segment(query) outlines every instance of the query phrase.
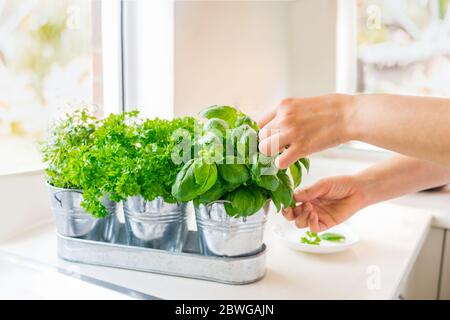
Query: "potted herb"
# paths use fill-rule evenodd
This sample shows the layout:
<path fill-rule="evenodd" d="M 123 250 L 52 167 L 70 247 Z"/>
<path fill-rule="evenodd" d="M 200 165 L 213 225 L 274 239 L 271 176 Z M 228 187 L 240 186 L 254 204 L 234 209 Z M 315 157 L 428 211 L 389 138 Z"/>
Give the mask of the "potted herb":
<path fill-rule="evenodd" d="M 137 128 L 137 151 L 136 160 L 129 172 L 132 173 L 132 180 L 127 183 L 128 187 L 134 185 L 134 189 L 122 190 L 124 196 L 128 196 L 124 203 L 125 221 L 131 244 L 173 251 L 180 251 L 182 244 L 187 233 L 186 214 L 186 202 L 178 201 L 171 195 L 171 188 L 175 181 L 177 174 L 182 169 L 182 164 L 173 161 L 172 154 L 179 143 L 174 134 L 177 130 L 181 130 L 191 139 L 193 138 L 195 123 L 194 118 L 186 117 L 170 120 L 154 119 L 145 121 Z"/>
<path fill-rule="evenodd" d="M 253 254 L 262 249 L 264 228 L 267 215 L 269 200 L 272 200 L 278 212 L 283 207 L 293 206 L 293 189 L 301 183 L 302 165 L 308 170 L 310 162 L 305 158 L 298 161 L 287 170 L 278 170 L 274 164 L 274 157 L 268 157 L 258 153 L 258 126 L 249 117 L 230 106 L 213 106 L 201 112 L 201 116 L 207 119 L 200 137 L 195 140 L 196 156 L 186 163 L 178 174 L 172 189 L 173 196 L 180 201 L 194 201 L 200 246 L 204 255 L 237 256 Z"/>
<path fill-rule="evenodd" d="M 99 206 L 103 210 L 92 210 L 90 203 L 85 197 L 85 191 L 92 182 L 92 173 L 85 164 L 91 162 L 91 149 L 94 144 L 94 134 L 98 127 L 99 121 L 88 112 L 85 107 L 67 115 L 50 128 L 48 139 L 42 145 L 43 160 L 46 164 L 47 183 L 49 190 L 51 204 L 58 233 L 64 236 L 75 237 L 100 237 L 105 241 L 111 241 L 117 225 L 116 212 L 116 204 L 105 194 L 99 195 Z"/>
<path fill-rule="evenodd" d="M 193 135 L 195 123 L 195 119 L 187 117 L 173 120 L 151 119 L 141 120 L 136 112 L 129 112 L 124 114 L 112 115 L 102 121 L 94 135 L 94 143 L 91 150 L 92 160 L 89 164 L 96 175 L 87 200 L 93 210 L 101 210 L 101 195 L 107 193 L 115 201 L 123 201 L 125 221 L 129 244 L 167 250 L 179 250 L 187 230 L 186 225 L 186 203 L 178 202 L 171 194 L 171 189 L 177 174 L 183 166 L 172 161 L 171 156 L 179 141 L 174 137 L 174 132 L 181 129 L 188 136 Z"/>

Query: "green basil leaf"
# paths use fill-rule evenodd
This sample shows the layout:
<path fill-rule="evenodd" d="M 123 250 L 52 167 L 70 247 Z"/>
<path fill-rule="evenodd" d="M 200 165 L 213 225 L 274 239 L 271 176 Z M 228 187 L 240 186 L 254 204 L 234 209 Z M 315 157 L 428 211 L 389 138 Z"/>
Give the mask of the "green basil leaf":
<path fill-rule="evenodd" d="M 256 162 L 254 159 L 252 162 L 252 169 L 254 172 L 255 176 L 272 175 L 276 175 L 278 172 L 278 168 L 275 166 L 274 157 L 266 156 L 262 154 L 258 153 L 257 155 Z"/>
<path fill-rule="evenodd" d="M 302 158 L 298 160 L 305 168 L 307 171 L 308 172 L 309 172 L 310 166 L 310 160 L 307 158 Z"/>
<path fill-rule="evenodd" d="M 255 181 L 257 185 L 267 190 L 272 191 L 276 191 L 278 188 L 280 183 L 278 178 L 276 176 L 268 175 L 263 175 L 265 176 L 261 176 Z"/>
<path fill-rule="evenodd" d="M 252 214 L 257 212 L 265 205 L 267 201 L 268 195 L 264 190 L 260 188 L 255 186 L 251 186 L 251 189 L 254 195 L 255 199 L 253 212 Z"/>
<path fill-rule="evenodd" d="M 204 193 L 214 185 L 217 179 L 217 168 L 215 164 L 208 164 L 203 162 L 201 158 L 192 159 L 184 165 L 184 166 L 178 174 L 175 182 L 172 187 L 172 194 L 178 201 L 189 201 Z"/>
<path fill-rule="evenodd" d="M 224 138 L 226 137 L 226 130 L 230 128 L 229 127 L 228 123 L 224 120 L 217 118 L 212 118 L 206 123 L 205 128 L 204 126 L 205 131 L 209 131 L 216 130 L 221 133 L 221 137 Z"/>
<path fill-rule="evenodd" d="M 320 245 L 321 240 L 319 236 L 315 233 L 308 230 L 305 235 L 306 236 L 301 237 L 300 241 L 303 243 L 313 245 Z"/>
<path fill-rule="evenodd" d="M 196 190 L 197 196 L 205 192 L 211 188 L 215 183 L 217 179 L 218 174 L 217 170 L 217 166 L 213 163 L 212 164 L 204 163 L 201 158 L 195 160 L 196 165 L 194 165 L 194 173 L 195 181 L 197 185 L 197 192 Z"/>
<path fill-rule="evenodd" d="M 245 124 L 240 126 L 233 129 L 227 136 L 226 140 L 227 148 L 227 155 L 234 155 L 238 157 L 240 163 L 249 163 L 252 158 L 256 156 L 257 150 L 257 135 L 256 131 L 249 126 Z"/>
<path fill-rule="evenodd" d="M 258 188 L 254 186 L 242 186 L 231 192 L 227 196 L 227 200 L 232 202 L 226 206 L 227 213 L 232 216 L 236 216 L 245 217 L 249 216 L 255 213 L 261 209 L 267 199 L 263 192 Z"/>
<path fill-rule="evenodd" d="M 337 233 L 323 233 L 320 237 L 322 240 L 334 242 L 344 242 L 346 238 L 342 235 Z"/>
<path fill-rule="evenodd" d="M 219 176 L 217 179 L 215 184 L 208 190 L 204 193 L 200 195 L 199 195 L 197 199 L 199 203 L 206 204 L 218 200 L 223 196 L 230 190 L 230 186 Z"/>
<path fill-rule="evenodd" d="M 296 162 L 289 167 L 289 168 L 291 176 L 293 180 L 293 184 L 294 188 L 298 187 L 300 185 L 302 178 L 302 169 L 299 162 Z"/>
<path fill-rule="evenodd" d="M 250 177 L 249 171 L 246 166 L 242 164 L 238 164 L 236 157 L 228 156 L 225 160 L 225 164 L 219 164 L 218 167 L 220 174 L 224 180 L 232 184 L 241 184 L 247 181 Z"/>
<path fill-rule="evenodd" d="M 207 108 L 203 110 L 199 113 L 200 116 L 205 118 L 207 119 L 211 119 L 215 118 L 223 120 L 227 122 L 230 128 L 233 128 L 236 121 L 240 113 L 238 110 L 231 106 L 220 106 L 216 105 Z"/>
<path fill-rule="evenodd" d="M 291 182 L 289 178 L 285 172 L 280 170 L 277 175 L 278 179 L 279 179 L 280 183 L 278 187 L 275 191 L 271 192 L 271 196 L 274 202 L 277 207 L 278 212 L 280 207 L 276 205 L 281 203 L 284 207 L 288 207 L 291 206 L 293 197 L 293 191 Z"/>
<path fill-rule="evenodd" d="M 224 204 L 224 206 L 228 215 L 232 217 L 238 217 L 239 215 L 238 210 L 233 207 L 232 203 L 228 203 L 228 202 Z"/>
<path fill-rule="evenodd" d="M 180 201 L 189 201 L 194 199 L 198 195 L 197 190 L 197 186 L 196 182 L 194 178 L 193 169 L 194 160 L 192 159 L 186 163 L 178 174 L 175 182 L 172 187 L 172 195 Z"/>
<path fill-rule="evenodd" d="M 277 193 L 273 192 L 270 193 L 272 202 L 273 202 L 276 209 L 276 212 L 280 212 L 280 211 L 282 207 L 280 198 L 279 198 Z"/>
<path fill-rule="evenodd" d="M 239 139 L 237 145 L 237 156 L 241 159 L 243 159 L 244 163 L 249 163 L 250 159 L 254 158 L 258 151 L 258 136 L 255 130 L 248 126 L 244 126 L 245 130 L 243 130 L 242 134 Z"/>
<path fill-rule="evenodd" d="M 200 159 L 195 159 L 193 163 L 193 170 L 195 182 L 199 185 L 203 185 L 204 183 L 208 178 L 210 174 L 210 172 L 211 166 L 210 166 L 206 164 Z"/>
<path fill-rule="evenodd" d="M 259 131 L 259 128 L 256 122 L 251 119 L 246 115 L 243 115 L 239 116 L 235 123 L 234 127 L 238 127 L 242 125 L 247 125 L 254 129 L 255 131 Z"/>

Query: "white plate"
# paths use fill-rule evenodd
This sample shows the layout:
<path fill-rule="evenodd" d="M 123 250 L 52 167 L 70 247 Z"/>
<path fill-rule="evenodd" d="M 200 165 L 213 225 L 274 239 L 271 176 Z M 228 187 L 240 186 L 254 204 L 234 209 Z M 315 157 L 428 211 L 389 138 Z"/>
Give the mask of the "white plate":
<path fill-rule="evenodd" d="M 331 232 L 338 233 L 346 237 L 344 242 L 331 242 L 322 240 L 320 245 L 313 245 L 301 243 L 301 239 L 309 229 L 308 228 L 302 229 L 296 228 L 294 223 L 283 222 L 279 222 L 273 226 L 272 231 L 276 237 L 289 247 L 295 250 L 312 253 L 327 254 L 344 251 L 351 247 L 359 241 L 359 237 L 349 226 L 342 224 L 323 232 L 324 233 Z"/>

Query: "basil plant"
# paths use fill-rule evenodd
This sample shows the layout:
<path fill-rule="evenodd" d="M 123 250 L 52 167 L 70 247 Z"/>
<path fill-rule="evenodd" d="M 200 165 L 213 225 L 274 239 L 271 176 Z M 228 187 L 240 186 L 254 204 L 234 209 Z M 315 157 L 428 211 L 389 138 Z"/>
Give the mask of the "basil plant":
<path fill-rule="evenodd" d="M 235 217 L 247 217 L 257 213 L 271 198 L 278 213 L 282 207 L 294 206 L 293 191 L 301 182 L 302 176 L 302 168 L 309 170 L 309 160 L 304 157 L 285 170 L 279 170 L 274 163 L 275 157 L 269 157 L 258 152 L 258 126 L 253 120 L 232 106 L 212 106 L 201 112 L 200 116 L 206 120 L 201 129 L 197 131 L 193 142 L 194 148 L 194 158 L 187 161 L 177 175 L 175 182 L 172 187 L 172 195 L 179 201 L 189 201 L 193 200 L 195 205 L 206 204 L 219 200 L 225 200 L 225 207 L 228 215 Z"/>

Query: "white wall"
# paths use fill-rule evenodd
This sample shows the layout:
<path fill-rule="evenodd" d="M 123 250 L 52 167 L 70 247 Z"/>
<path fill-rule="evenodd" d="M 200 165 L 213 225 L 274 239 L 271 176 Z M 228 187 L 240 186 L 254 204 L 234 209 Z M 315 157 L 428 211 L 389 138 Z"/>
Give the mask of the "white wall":
<path fill-rule="evenodd" d="M 334 0 L 298 0 L 294 1 L 177 1 L 175 7 L 175 116 L 194 114 L 203 108 L 213 104 L 234 104 L 254 116 L 271 107 L 283 98 L 289 96 L 312 95 L 334 91 L 335 85 L 335 30 L 336 4 Z"/>
<path fill-rule="evenodd" d="M 215 104 L 234 104 L 249 112 L 269 107 L 289 94 L 289 72 L 290 60 L 288 19 L 289 15 L 287 2 L 257 1 L 202 1 L 198 2 L 182 1 L 175 4 L 175 115 L 192 114 L 205 107 Z"/>
<path fill-rule="evenodd" d="M 337 0 L 298 0 L 291 3 L 290 17 L 291 19 L 291 48 L 293 58 L 291 68 L 291 96 L 309 96 L 322 94 L 335 91 L 336 85 L 336 29 L 337 7 Z"/>

